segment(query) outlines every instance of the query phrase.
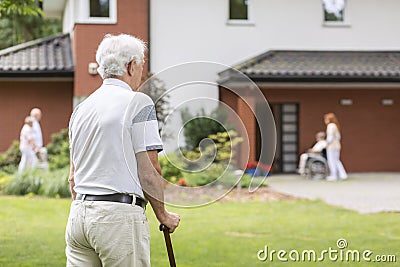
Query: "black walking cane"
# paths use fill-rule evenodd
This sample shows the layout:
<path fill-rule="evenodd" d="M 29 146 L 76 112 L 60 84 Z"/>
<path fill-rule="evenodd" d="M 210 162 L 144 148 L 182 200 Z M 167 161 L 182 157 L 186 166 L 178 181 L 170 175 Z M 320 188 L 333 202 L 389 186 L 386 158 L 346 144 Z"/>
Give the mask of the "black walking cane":
<path fill-rule="evenodd" d="M 168 226 L 167 228 L 164 224 L 161 224 L 160 227 L 160 232 L 161 230 L 164 234 L 165 241 L 167 249 L 168 256 L 170 264 L 171 267 L 176 267 L 175 259 L 173 251 L 173 249 L 170 236 L 169 230 Z"/>

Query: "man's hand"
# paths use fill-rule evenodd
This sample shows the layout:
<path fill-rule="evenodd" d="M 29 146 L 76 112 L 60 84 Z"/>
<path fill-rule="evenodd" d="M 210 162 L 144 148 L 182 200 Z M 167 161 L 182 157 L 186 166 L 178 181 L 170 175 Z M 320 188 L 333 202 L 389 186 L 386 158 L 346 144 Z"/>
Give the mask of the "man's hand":
<path fill-rule="evenodd" d="M 161 218 L 159 218 L 160 223 L 165 225 L 169 230 L 170 233 L 173 233 L 178 226 L 180 221 L 180 216 L 177 214 L 171 212 L 165 211 L 165 215 Z"/>

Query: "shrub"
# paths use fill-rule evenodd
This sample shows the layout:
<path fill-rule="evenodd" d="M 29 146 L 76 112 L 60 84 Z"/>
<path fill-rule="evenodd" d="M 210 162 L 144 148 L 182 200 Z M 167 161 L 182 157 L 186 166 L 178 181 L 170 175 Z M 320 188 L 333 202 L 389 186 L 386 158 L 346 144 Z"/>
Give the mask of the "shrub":
<path fill-rule="evenodd" d="M 218 152 L 215 159 L 215 162 L 219 162 L 226 163 L 226 165 L 229 161 L 233 162 L 234 160 L 235 151 L 234 149 L 237 145 L 243 141 L 243 138 L 239 137 L 237 137 L 237 133 L 233 130 L 231 130 L 227 132 L 219 132 L 215 134 L 210 135 L 207 137 L 214 141 L 216 145 L 217 151 Z M 206 153 L 207 153 L 207 149 L 211 149 L 208 146 L 206 149 Z"/>
<path fill-rule="evenodd" d="M 4 189 L 8 184 L 11 180 L 12 178 L 12 176 L 6 175 L 2 175 L 0 178 L 0 192 L 4 190 Z"/>
<path fill-rule="evenodd" d="M 8 174 L 12 174 L 17 170 L 21 157 L 21 153 L 19 149 L 19 141 L 13 141 L 13 142 L 9 148 L 6 152 L 0 155 L 0 168 L 2 172 Z"/>
<path fill-rule="evenodd" d="M 216 178 L 211 176 L 204 172 L 200 172 L 196 173 L 186 173 L 184 176 L 186 181 L 189 186 L 203 186 L 209 184 L 214 181 L 215 181 Z"/>
<path fill-rule="evenodd" d="M 17 195 L 25 195 L 29 193 L 38 194 L 39 194 L 39 190 L 42 184 L 43 179 L 38 171 L 33 171 L 31 172 L 25 172 L 21 174 L 17 174 L 9 181 L 5 187 L 4 191 L 6 194 Z"/>
<path fill-rule="evenodd" d="M 162 171 L 163 178 L 172 183 L 176 183 L 181 176 L 182 178 L 182 173 L 180 168 L 177 166 L 173 166 L 175 165 L 170 162 L 171 159 L 175 164 L 177 162 L 176 157 L 175 155 L 171 153 L 167 156 L 163 156 L 159 157 L 159 161 Z"/>
<path fill-rule="evenodd" d="M 51 142 L 45 147 L 47 147 L 49 162 L 49 166 L 50 170 L 54 170 L 63 168 L 69 166 L 70 162 L 69 138 L 68 133 L 68 129 L 64 129 L 59 132 L 51 135 Z"/>
<path fill-rule="evenodd" d="M 185 139 L 188 150 L 192 150 L 198 148 L 200 141 L 208 137 L 209 135 L 218 133 L 219 132 L 227 132 L 224 126 L 226 123 L 227 114 L 217 107 L 210 114 L 206 114 L 204 109 L 201 110 L 201 112 L 194 115 L 190 113 L 188 109 L 183 110 L 181 113 L 181 118 L 183 122 L 186 122 L 183 132 Z"/>
<path fill-rule="evenodd" d="M 229 186 L 234 185 L 237 178 L 227 166 L 219 163 L 213 163 L 206 169 L 202 171 L 190 173 L 191 172 L 183 172 L 183 175 L 189 186 L 203 186 L 208 184 Z"/>
<path fill-rule="evenodd" d="M 48 172 L 44 172 L 40 170 L 36 170 L 19 174 L 15 174 L 14 177 L 6 176 L 0 179 L 0 187 L 4 192 L 5 194 L 16 195 L 39 195 L 51 197 L 69 197 L 70 195 L 68 180 L 67 178 L 69 171 L 68 167 L 54 171 Z"/>
<path fill-rule="evenodd" d="M 244 140 L 240 137 L 237 137 L 237 133 L 231 129 L 229 132 L 218 132 L 218 133 L 209 135 L 208 138 L 214 142 L 201 150 L 197 148 L 193 150 L 182 152 L 188 160 L 189 160 L 185 169 L 196 170 L 202 169 L 205 165 L 209 165 L 211 163 L 216 163 L 221 164 L 226 166 L 225 168 L 234 164 L 235 149 L 234 148 Z"/>
<path fill-rule="evenodd" d="M 241 183 L 241 187 L 244 188 L 250 188 L 250 184 L 254 187 L 259 184 L 260 180 L 261 181 L 260 178 L 255 178 L 251 175 L 245 174 L 242 176 Z M 260 184 L 261 187 L 265 187 L 269 185 L 266 183 L 268 182 L 264 181 Z M 256 183 L 254 180 L 252 184 L 252 179 L 258 179 L 258 181 Z M 261 178 L 261 179 L 265 179 L 263 178 L 265 177 Z"/>
<path fill-rule="evenodd" d="M 38 194 L 50 197 L 69 197 L 71 196 L 69 188 L 68 177 L 69 173 L 69 169 L 70 168 L 66 167 L 65 168 L 54 171 L 47 173 L 43 176 L 44 179 L 42 185 Z"/>

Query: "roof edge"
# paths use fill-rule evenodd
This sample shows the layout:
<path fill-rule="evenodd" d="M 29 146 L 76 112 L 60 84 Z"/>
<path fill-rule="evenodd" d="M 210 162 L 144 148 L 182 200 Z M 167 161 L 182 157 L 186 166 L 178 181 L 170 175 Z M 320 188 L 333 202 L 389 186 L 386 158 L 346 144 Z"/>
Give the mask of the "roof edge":
<path fill-rule="evenodd" d="M 54 35 L 38 39 L 33 40 L 20 44 L 10 47 L 0 50 L 0 56 L 2 56 L 11 53 L 17 52 L 24 49 L 37 45 L 41 43 L 48 42 L 58 38 L 60 38 L 71 35 L 68 33 L 62 33 L 60 34 Z"/>

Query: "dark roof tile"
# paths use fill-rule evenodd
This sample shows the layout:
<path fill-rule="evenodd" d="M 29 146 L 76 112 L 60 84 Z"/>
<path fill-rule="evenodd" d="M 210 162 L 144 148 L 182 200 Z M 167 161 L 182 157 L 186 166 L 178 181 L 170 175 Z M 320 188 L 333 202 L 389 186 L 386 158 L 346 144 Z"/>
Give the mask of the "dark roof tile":
<path fill-rule="evenodd" d="M 14 77 L 35 76 L 40 76 L 44 77 L 49 76 L 72 76 L 74 71 L 74 67 L 72 55 L 71 42 L 69 34 L 62 34 L 32 41 L 8 48 L 0 51 L 0 76 L 5 77 L 10 76 Z"/>
<path fill-rule="evenodd" d="M 303 80 L 310 81 L 316 80 L 321 81 L 327 80 L 338 81 L 371 81 L 372 78 L 378 81 L 400 81 L 400 51 L 278 51 L 269 51 L 235 66 L 234 68 L 245 74 L 254 80 L 273 81 L 287 81 L 291 80 L 299 81 Z M 235 78 L 235 72 L 227 70 L 220 73 L 220 77 L 224 80 L 231 78 Z"/>

